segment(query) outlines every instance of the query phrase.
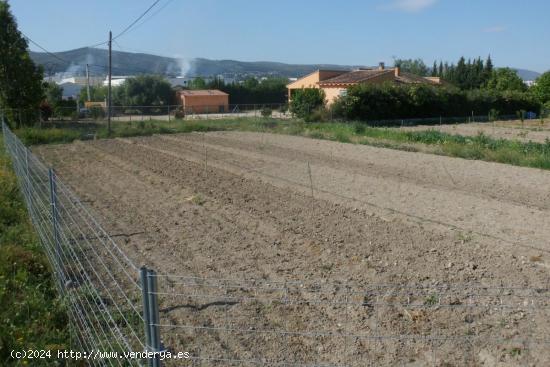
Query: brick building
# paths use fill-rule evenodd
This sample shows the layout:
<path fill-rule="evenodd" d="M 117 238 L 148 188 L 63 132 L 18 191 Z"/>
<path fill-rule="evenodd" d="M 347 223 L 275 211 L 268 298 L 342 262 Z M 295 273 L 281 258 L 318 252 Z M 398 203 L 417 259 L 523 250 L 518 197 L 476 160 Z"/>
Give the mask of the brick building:
<path fill-rule="evenodd" d="M 177 102 L 182 105 L 186 114 L 220 113 L 227 112 L 229 108 L 229 96 L 228 94 L 218 90 L 181 90 L 177 92 Z"/>

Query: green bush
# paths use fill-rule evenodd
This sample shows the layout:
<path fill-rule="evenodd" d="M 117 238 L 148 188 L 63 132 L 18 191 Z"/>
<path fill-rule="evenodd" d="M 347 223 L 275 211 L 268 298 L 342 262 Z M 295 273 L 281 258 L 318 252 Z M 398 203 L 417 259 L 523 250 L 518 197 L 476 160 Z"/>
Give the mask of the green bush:
<path fill-rule="evenodd" d="M 364 134 L 366 129 L 365 124 L 359 122 L 355 122 L 357 123 L 354 123 L 353 128 L 354 132 L 356 135 L 360 135 Z"/>
<path fill-rule="evenodd" d="M 481 90 L 463 91 L 453 88 L 436 87 L 425 85 L 398 85 L 387 83 L 381 85 L 361 84 L 350 87 L 346 95 L 338 98 L 331 109 L 341 117 L 350 120 L 360 120 L 367 121 L 424 118 L 437 117 L 470 116 L 473 112 L 478 115 L 488 115 L 491 109 L 499 110 L 503 115 L 513 115 L 517 110 L 538 111 L 540 105 L 535 97 L 528 93 L 508 91 L 504 92 Z"/>
<path fill-rule="evenodd" d="M 295 90 L 292 95 L 292 98 L 290 104 L 290 111 L 300 118 L 307 118 L 315 111 L 320 107 L 324 107 L 325 101 L 325 94 L 323 90 L 318 88 L 302 88 L 304 89 Z"/>
<path fill-rule="evenodd" d="M 323 122 L 330 121 L 330 111 L 325 108 L 324 106 L 321 106 L 316 108 L 310 113 L 304 117 L 304 121 L 307 122 Z"/>
<path fill-rule="evenodd" d="M 263 108 L 262 107 L 261 114 L 262 116 L 266 118 L 271 116 L 272 114 L 272 109 L 267 107 Z"/>
<path fill-rule="evenodd" d="M 80 138 L 81 138 L 81 134 L 77 131 L 68 129 L 48 128 L 47 129 L 35 128 L 25 128 L 16 131 L 16 133 L 23 142 L 27 145 L 32 145 L 56 143 L 68 143 Z"/>

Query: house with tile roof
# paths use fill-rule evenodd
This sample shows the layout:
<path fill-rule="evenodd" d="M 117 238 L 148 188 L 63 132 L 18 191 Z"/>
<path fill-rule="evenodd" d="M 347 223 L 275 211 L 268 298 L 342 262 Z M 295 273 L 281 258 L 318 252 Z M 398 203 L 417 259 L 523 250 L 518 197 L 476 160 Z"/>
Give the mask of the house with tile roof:
<path fill-rule="evenodd" d="M 326 98 L 327 104 L 331 104 L 338 97 L 344 95 L 349 87 L 358 84 L 368 83 L 371 84 L 381 84 L 386 82 L 390 82 L 400 84 L 418 84 L 441 85 L 442 81 L 437 77 L 424 77 L 400 71 L 399 67 L 387 68 L 381 62 L 378 68 L 362 68 L 350 71 L 342 70 L 318 70 L 299 79 L 287 85 L 289 102 L 292 98 L 292 95 L 295 90 L 306 88 L 320 88 L 324 90 Z"/>

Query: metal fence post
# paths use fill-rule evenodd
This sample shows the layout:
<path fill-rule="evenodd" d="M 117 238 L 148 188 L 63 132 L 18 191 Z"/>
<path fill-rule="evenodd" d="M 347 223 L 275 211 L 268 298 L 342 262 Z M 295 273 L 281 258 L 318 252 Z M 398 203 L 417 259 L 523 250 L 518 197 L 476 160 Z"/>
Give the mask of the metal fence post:
<path fill-rule="evenodd" d="M 33 211 L 33 201 L 32 203 L 33 197 L 30 177 L 29 164 L 29 148 L 25 146 L 24 148 L 25 150 L 25 186 L 26 190 L 29 213 L 30 214 L 32 215 Z"/>
<path fill-rule="evenodd" d="M 146 348 L 146 352 L 150 352 L 152 348 L 151 336 L 150 331 L 150 325 L 151 323 L 149 318 L 150 314 L 149 309 L 150 309 L 149 302 L 149 293 L 148 284 L 149 286 L 148 277 L 148 269 L 144 266 L 140 268 L 140 275 L 142 294 L 143 313 L 144 327 L 146 339 L 146 343 L 145 344 Z M 153 361 L 151 358 L 147 358 L 148 360 L 148 365 L 151 367 L 153 366 Z"/>
<path fill-rule="evenodd" d="M 158 287 L 156 273 L 154 270 L 149 269 L 147 278 L 148 286 L 148 296 L 150 329 L 151 345 L 152 351 L 156 353 L 152 361 L 153 362 L 152 367 L 160 367 L 160 357 L 158 353 L 161 351 L 159 327 L 159 321 L 158 298 L 157 291 L 158 293 Z"/>
<path fill-rule="evenodd" d="M 60 281 L 60 289 L 63 293 L 64 280 L 65 282 L 63 271 L 62 273 L 61 247 L 59 234 L 58 213 L 56 201 L 56 185 L 55 174 L 52 168 L 49 168 L 48 171 L 50 190 L 50 199 L 52 222 L 52 229 L 55 251 L 56 260 L 56 265 L 58 274 L 58 278 Z"/>

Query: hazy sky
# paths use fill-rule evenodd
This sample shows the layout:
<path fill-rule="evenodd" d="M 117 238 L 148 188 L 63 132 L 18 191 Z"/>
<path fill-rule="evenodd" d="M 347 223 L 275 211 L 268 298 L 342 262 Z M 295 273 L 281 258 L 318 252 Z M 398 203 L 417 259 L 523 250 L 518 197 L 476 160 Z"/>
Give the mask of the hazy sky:
<path fill-rule="evenodd" d="M 422 58 L 430 66 L 436 58 L 455 62 L 460 56 L 473 57 L 491 55 L 496 65 L 530 69 L 541 72 L 550 69 L 550 0 L 343 0 L 337 1 L 315 0 L 161 0 L 134 29 L 119 38 L 113 46 L 115 50 L 150 53 L 175 57 L 225 59 L 252 61 L 277 61 L 291 63 L 325 63 L 374 65 L 381 61 L 391 64 L 393 58 Z M 106 40 L 108 31 L 118 34 L 152 4 L 155 0 L 9 0 L 21 30 L 48 50 L 61 51 L 90 45 Z"/>

